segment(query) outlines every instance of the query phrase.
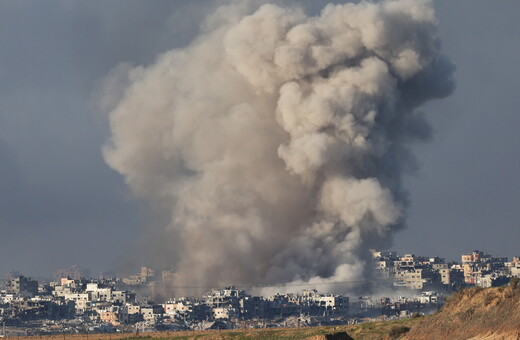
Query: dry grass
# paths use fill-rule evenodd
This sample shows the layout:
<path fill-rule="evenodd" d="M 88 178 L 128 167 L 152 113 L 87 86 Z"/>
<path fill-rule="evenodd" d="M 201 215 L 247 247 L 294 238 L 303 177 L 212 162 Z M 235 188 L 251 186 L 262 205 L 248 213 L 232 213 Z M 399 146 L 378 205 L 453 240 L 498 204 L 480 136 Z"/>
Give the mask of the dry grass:
<path fill-rule="evenodd" d="M 407 335 L 406 339 L 420 340 L 425 339 L 467 339 L 488 334 L 512 334 L 520 332 L 520 286 L 513 287 L 481 288 L 476 287 L 464 290 L 452 295 L 439 313 L 426 317 L 419 323 L 414 326 Z"/>
<path fill-rule="evenodd" d="M 409 328 L 421 318 L 411 318 L 391 321 L 370 322 L 353 325 L 292 328 L 259 329 L 241 330 L 199 331 L 177 332 L 160 332 L 136 334 L 99 334 L 39 336 L 23 337 L 14 337 L 11 339 L 22 340 L 113 340 L 117 339 L 134 340 L 159 339 L 186 340 L 196 339 L 211 340 L 215 339 L 232 340 L 273 339 L 288 340 L 305 339 L 327 334 L 342 332 L 346 332 L 356 340 L 384 340 L 399 339 L 403 334 L 395 334 L 396 329 Z"/>

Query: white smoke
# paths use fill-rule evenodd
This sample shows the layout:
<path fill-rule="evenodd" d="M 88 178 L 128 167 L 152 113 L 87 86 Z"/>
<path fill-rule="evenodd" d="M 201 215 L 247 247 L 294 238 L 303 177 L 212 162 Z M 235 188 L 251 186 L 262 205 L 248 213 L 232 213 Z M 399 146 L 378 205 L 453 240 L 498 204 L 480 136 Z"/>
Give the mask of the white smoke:
<path fill-rule="evenodd" d="M 325 6 L 320 16 L 310 17 L 298 8 L 266 4 L 253 11 L 243 4 L 223 6 L 209 18 L 200 36 L 189 47 L 169 51 L 159 56 L 154 64 L 124 72 L 125 81 L 111 81 L 126 86 L 110 114 L 112 137 L 104 152 L 107 163 L 123 175 L 135 194 L 170 212 L 171 217 L 163 235 L 175 234 L 169 259 L 174 262 L 178 277 L 176 284 L 200 286 L 236 283 L 261 284 L 304 282 L 319 284 L 362 279 L 367 275 L 368 249 L 389 244 L 393 231 L 403 224 L 407 199 L 400 183 L 401 173 L 414 162 L 405 144 L 430 137 L 429 125 L 415 109 L 427 100 L 448 95 L 452 89 L 452 66 L 440 53 L 434 13 L 430 1 L 412 0 L 396 0 Z"/>

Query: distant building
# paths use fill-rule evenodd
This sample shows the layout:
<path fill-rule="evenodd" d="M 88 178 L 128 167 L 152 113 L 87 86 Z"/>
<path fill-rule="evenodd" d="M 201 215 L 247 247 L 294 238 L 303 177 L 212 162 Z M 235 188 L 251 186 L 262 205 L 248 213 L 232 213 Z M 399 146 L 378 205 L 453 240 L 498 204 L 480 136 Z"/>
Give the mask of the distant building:
<path fill-rule="evenodd" d="M 502 286 L 508 283 L 509 282 L 509 278 L 505 276 L 498 275 L 495 273 L 490 273 L 492 274 L 487 274 L 480 276 L 476 278 L 476 285 L 484 288 L 491 287 Z"/>
<path fill-rule="evenodd" d="M 9 294 L 16 294 L 34 296 L 38 294 L 38 282 L 34 280 L 31 280 L 23 276 L 19 276 L 19 277 L 11 279 L 6 282 L 6 292 Z"/>
<path fill-rule="evenodd" d="M 140 275 L 143 277 L 149 278 L 153 278 L 155 275 L 155 270 L 151 268 L 144 266 L 142 266 L 140 271 Z"/>
<path fill-rule="evenodd" d="M 508 270 L 506 269 L 507 258 L 497 257 L 497 258 L 478 250 L 476 250 L 471 253 L 462 254 L 462 266 L 464 273 L 464 281 L 468 284 L 478 284 L 478 280 L 488 274 L 493 273 L 499 273 L 504 276 Z"/>
<path fill-rule="evenodd" d="M 449 268 L 445 267 L 447 268 L 438 268 L 439 273 L 441 277 L 441 280 L 442 284 L 457 287 L 461 285 L 464 281 L 464 274 L 463 270 L 455 268 Z"/>
<path fill-rule="evenodd" d="M 81 280 L 79 279 L 90 277 L 90 272 L 87 270 L 80 267 L 76 265 L 73 265 L 73 266 L 67 269 L 60 269 L 55 272 L 54 277 L 56 280 L 60 280 L 62 278 L 69 278 L 75 280 Z"/>
<path fill-rule="evenodd" d="M 518 261 L 514 262 L 512 262 L 510 268 L 511 275 L 516 277 L 520 277 L 520 262 Z"/>
<path fill-rule="evenodd" d="M 151 322 L 155 322 L 163 316 L 164 312 L 164 308 L 160 305 L 153 305 L 155 306 L 151 306 L 141 307 L 141 313 L 144 320 L 144 321 Z"/>
<path fill-rule="evenodd" d="M 212 309 L 212 314 L 214 319 L 228 319 L 236 316 L 235 314 L 235 310 L 232 308 L 228 306 L 229 307 L 216 307 Z"/>
<path fill-rule="evenodd" d="M 427 289 L 431 289 L 438 285 L 441 281 L 440 274 L 436 271 L 428 269 L 416 268 L 412 268 L 414 269 L 409 269 L 397 271 L 395 275 L 396 282 L 395 286 L 403 286 L 411 289 L 420 290 Z"/>
<path fill-rule="evenodd" d="M 176 275 L 175 272 L 168 270 L 163 270 L 162 273 L 161 278 L 162 276 L 162 281 L 165 283 L 174 283 L 176 279 Z"/>
<path fill-rule="evenodd" d="M 141 266 L 139 274 L 126 277 L 122 279 L 123 283 L 130 285 L 143 285 L 150 282 L 155 280 L 155 270 L 151 268 L 145 266 Z"/>

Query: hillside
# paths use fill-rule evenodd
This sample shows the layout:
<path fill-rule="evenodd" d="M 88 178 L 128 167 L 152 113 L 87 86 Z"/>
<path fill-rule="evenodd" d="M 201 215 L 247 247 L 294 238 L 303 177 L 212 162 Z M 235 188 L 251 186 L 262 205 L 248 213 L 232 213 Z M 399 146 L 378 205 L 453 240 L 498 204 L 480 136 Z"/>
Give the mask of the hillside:
<path fill-rule="evenodd" d="M 441 311 L 433 315 L 422 318 L 413 326 L 403 339 L 413 340 L 432 339 L 448 339 L 455 340 L 459 339 L 506 340 L 520 340 L 520 284 L 516 279 L 511 286 L 484 289 L 476 287 L 461 291 L 451 296 Z"/>

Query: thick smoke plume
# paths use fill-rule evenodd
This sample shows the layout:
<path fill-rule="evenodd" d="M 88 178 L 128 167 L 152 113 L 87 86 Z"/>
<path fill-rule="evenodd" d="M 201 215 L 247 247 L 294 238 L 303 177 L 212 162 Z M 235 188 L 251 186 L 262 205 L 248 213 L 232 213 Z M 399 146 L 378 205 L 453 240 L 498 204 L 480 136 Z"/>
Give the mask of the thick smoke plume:
<path fill-rule="evenodd" d="M 222 7 L 207 19 L 201 34 L 190 46 L 161 54 L 153 65 L 124 70 L 124 79 L 110 82 L 125 86 L 112 91 L 121 94 L 110 114 L 112 137 L 104 151 L 107 163 L 123 175 L 134 194 L 171 213 L 163 235 L 172 235 L 169 259 L 176 268 L 178 286 L 304 282 L 320 284 L 363 279 L 368 275 L 369 248 L 386 246 L 391 240 L 391 234 L 404 223 L 407 198 L 401 184 L 401 173 L 413 167 L 413 158 L 407 149 L 407 144 L 431 138 L 430 126 L 416 108 L 426 101 L 448 95 L 452 90 L 452 66 L 440 53 L 434 12 L 429 1 L 397 0 L 326 6 L 319 16 L 309 17 L 299 8 L 265 4 L 255 9 L 240 3 Z"/>

